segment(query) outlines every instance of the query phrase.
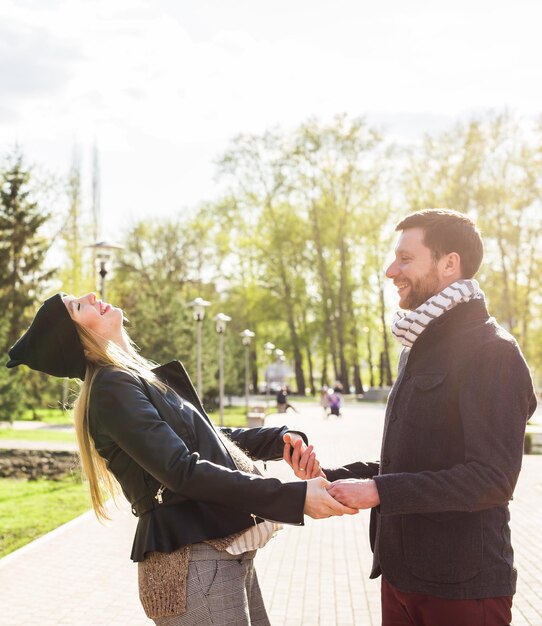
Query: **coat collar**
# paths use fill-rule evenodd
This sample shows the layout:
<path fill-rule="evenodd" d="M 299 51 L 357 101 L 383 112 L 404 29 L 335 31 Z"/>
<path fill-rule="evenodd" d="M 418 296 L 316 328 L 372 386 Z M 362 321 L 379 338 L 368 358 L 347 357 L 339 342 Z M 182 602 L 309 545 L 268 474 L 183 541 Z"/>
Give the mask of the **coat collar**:
<path fill-rule="evenodd" d="M 434 321 L 428 328 L 434 326 L 442 326 L 451 323 L 467 324 L 472 321 L 478 321 L 490 318 L 489 317 L 489 313 L 484 299 L 473 299 L 468 302 L 459 304 L 448 311 Z"/>
<path fill-rule="evenodd" d="M 448 335 L 456 332 L 474 323 L 479 323 L 488 320 L 490 316 L 484 299 L 476 299 L 468 302 L 459 304 L 442 315 L 430 323 L 411 348 L 411 354 L 418 352 L 428 346 L 430 347 L 435 338 L 435 333 Z"/>
<path fill-rule="evenodd" d="M 174 360 L 153 369 L 153 373 L 175 391 L 184 399 L 191 403 L 205 415 L 205 412 L 202 403 L 190 378 L 183 364 L 179 360 Z"/>

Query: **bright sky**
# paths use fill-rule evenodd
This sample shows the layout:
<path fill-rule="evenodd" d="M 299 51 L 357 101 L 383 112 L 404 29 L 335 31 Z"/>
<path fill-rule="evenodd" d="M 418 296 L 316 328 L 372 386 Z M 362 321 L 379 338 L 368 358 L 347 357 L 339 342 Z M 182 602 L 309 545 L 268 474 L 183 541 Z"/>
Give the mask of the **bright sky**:
<path fill-rule="evenodd" d="M 85 189 L 90 188 L 92 145 L 96 140 L 100 157 L 103 236 L 115 240 L 117 229 L 140 217 L 172 214 L 217 196 L 213 162 L 227 146 L 229 139 L 241 132 L 261 132 L 276 124 L 290 129 L 313 115 L 327 121 L 335 114 L 366 115 L 369 122 L 386 127 L 394 137 L 409 139 L 446 126 L 466 114 L 488 108 L 509 108 L 524 117 L 542 113 L 542 1 L 531 0 L 235 0 L 2 0 L 0 7 L 0 155 L 18 141 L 29 160 L 60 176 L 69 170 L 75 142 L 80 146 Z"/>

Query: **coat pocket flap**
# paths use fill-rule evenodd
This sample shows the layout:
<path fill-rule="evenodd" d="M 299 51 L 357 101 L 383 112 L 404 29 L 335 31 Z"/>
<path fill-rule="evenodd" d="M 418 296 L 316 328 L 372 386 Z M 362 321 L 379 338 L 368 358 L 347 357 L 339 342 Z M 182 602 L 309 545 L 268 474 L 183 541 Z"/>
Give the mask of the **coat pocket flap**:
<path fill-rule="evenodd" d="M 419 374 L 414 377 L 414 386 L 418 389 L 423 391 L 427 391 L 432 389 L 436 387 L 442 383 L 445 379 L 447 375 L 446 373 L 427 373 L 425 374 Z"/>

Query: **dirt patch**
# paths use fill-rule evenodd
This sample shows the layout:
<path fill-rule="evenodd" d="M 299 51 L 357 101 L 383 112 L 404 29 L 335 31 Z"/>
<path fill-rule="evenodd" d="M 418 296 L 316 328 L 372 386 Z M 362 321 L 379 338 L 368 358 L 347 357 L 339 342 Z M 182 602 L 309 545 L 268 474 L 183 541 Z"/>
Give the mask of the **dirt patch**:
<path fill-rule="evenodd" d="M 59 478 L 67 474 L 74 472 L 79 472 L 79 462 L 77 456 L 74 452 L 63 451 L 26 450 L 4 449 L 0 449 L 0 477 L 9 478 L 24 478 L 28 479 L 49 478 Z"/>

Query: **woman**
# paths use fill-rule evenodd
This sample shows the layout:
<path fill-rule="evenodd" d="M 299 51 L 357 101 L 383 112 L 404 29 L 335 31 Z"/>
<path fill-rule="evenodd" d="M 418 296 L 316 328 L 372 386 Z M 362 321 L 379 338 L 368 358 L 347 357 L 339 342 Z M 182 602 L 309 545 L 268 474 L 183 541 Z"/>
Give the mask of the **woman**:
<path fill-rule="evenodd" d="M 323 411 L 323 418 L 327 418 L 329 413 L 329 409 L 330 401 L 329 403 L 330 394 L 327 385 L 323 385 L 321 389 L 320 394 L 320 405 Z"/>
<path fill-rule="evenodd" d="M 276 532 L 277 522 L 303 525 L 303 513 L 318 517 L 358 512 L 339 504 L 327 494 L 320 467 L 304 435 L 283 428 L 237 429 L 216 429 L 211 423 L 182 365 L 177 361 L 157 368 L 138 354 L 124 328 L 122 310 L 98 300 L 94 292 L 78 298 L 58 293 L 43 304 L 27 331 L 10 350 L 8 368 L 23 364 L 54 376 L 79 378 L 83 381 L 74 411 L 81 463 L 90 488 L 92 503 L 98 518 L 107 518 L 106 496 L 114 492 L 116 480 L 139 518 L 131 556 L 139 565 L 140 597 L 146 612 L 158 625 L 213 624 L 265 625 L 269 623 L 253 566 L 254 553 Z M 264 460 L 280 458 L 281 452 L 300 469 L 297 473 L 312 480 L 287 483 L 257 475 L 255 467 L 241 448 L 254 458 Z"/>

